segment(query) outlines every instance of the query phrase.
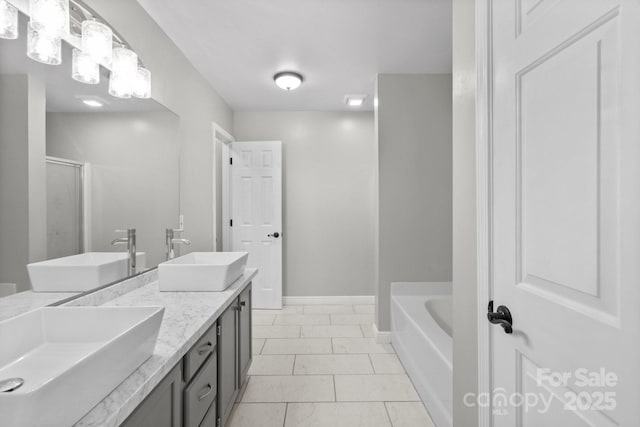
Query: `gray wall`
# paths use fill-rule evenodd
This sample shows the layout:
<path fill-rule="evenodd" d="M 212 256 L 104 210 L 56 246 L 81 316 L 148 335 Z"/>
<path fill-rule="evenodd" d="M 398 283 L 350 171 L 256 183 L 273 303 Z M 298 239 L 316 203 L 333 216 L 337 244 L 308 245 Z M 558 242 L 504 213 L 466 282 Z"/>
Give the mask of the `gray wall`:
<path fill-rule="evenodd" d="M 45 149 L 45 109 L 44 84 L 39 80 L 22 75 L 18 76 L 0 75 L 0 145 L 0 282 L 17 283 L 19 292 L 30 289 L 26 268 L 26 264 L 46 259 L 46 190 Z"/>
<path fill-rule="evenodd" d="M 152 72 L 152 97 L 180 116 L 181 167 L 180 172 L 180 199 L 181 211 L 185 216 L 185 237 L 192 240 L 192 245 L 188 247 L 188 251 L 213 251 L 213 140 L 212 121 L 217 123 L 232 134 L 233 112 L 226 103 L 185 57 L 162 30 L 135 0 L 87 0 L 87 4 L 103 16 L 128 41 L 144 63 Z M 178 227 L 178 217 L 173 226 Z"/>
<path fill-rule="evenodd" d="M 113 239 L 124 235 L 114 233 L 114 229 L 137 228 L 137 250 L 147 253 L 146 267 L 152 267 L 165 260 L 164 230 L 175 226 L 179 213 L 179 118 L 170 112 L 147 112 L 143 113 L 47 113 L 47 155 L 54 156 L 91 164 L 91 230 L 93 251 L 125 251 L 123 246 L 114 247 L 109 244 Z"/>
<path fill-rule="evenodd" d="M 476 114 L 475 18 L 475 5 L 473 0 L 454 0 L 453 5 L 453 202 L 453 299 L 454 315 L 453 332 L 453 421 L 456 426 L 474 427 L 478 425 L 476 408 L 470 408 L 463 404 L 463 396 L 469 392 L 477 392 L 478 364 L 477 331 L 478 314 L 476 309 L 477 289 L 476 210 L 476 154 L 475 150 Z"/>
<path fill-rule="evenodd" d="M 283 175 L 284 295 L 293 296 L 374 295 L 374 253 L 375 167 L 374 122 L 372 113 L 286 112 L 236 112 L 234 123 L 235 140 L 281 140 L 283 144 Z"/>
<path fill-rule="evenodd" d="M 398 75 L 383 74 L 377 78 L 377 92 L 378 106 L 376 110 L 378 149 L 379 188 L 378 201 L 378 261 L 377 328 L 383 331 L 390 331 L 390 286 L 391 282 L 414 281 L 450 281 L 452 273 L 451 248 L 451 155 L 451 75 L 445 74 Z"/>

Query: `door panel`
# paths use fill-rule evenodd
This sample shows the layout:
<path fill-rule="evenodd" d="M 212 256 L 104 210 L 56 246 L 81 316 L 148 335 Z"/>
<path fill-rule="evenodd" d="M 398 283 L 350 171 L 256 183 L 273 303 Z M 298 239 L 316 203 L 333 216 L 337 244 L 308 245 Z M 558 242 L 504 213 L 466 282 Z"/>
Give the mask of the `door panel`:
<path fill-rule="evenodd" d="M 513 335 L 505 334 L 501 328 L 492 328 L 494 398 L 499 393 L 550 399 L 550 406 L 529 408 L 499 399 L 493 402 L 494 426 L 584 426 L 635 425 L 639 416 L 640 387 L 637 363 L 640 319 L 638 315 L 640 273 L 637 267 L 640 218 L 638 211 L 640 168 L 638 120 L 640 93 L 638 89 L 639 2 L 623 0 L 519 0 L 515 2 L 492 1 L 493 97 L 492 182 L 492 288 L 495 304 L 508 306 L 513 316 Z M 614 374 L 619 380 L 614 384 L 583 385 L 579 374 L 604 372 Z M 567 374 L 565 382 L 552 381 L 544 372 Z M 613 406 L 603 400 L 607 393 L 615 393 Z"/>
<path fill-rule="evenodd" d="M 254 267 L 260 270 L 253 282 L 253 300 L 254 308 L 265 308 L 278 309 L 282 307 L 282 213 L 281 142 L 232 142 L 231 147 L 231 156 L 234 160 L 231 166 L 231 217 L 233 221 L 231 232 L 232 251 L 249 251 L 248 267 Z M 274 233 L 278 233 L 279 237 L 273 237 Z"/>

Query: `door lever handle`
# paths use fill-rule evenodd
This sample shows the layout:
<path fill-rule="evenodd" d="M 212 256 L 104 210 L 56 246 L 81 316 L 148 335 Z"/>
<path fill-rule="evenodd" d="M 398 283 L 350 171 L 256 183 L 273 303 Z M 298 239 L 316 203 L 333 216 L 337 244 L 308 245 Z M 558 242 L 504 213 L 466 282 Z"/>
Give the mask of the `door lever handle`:
<path fill-rule="evenodd" d="M 279 232 L 275 232 L 272 234 L 268 234 L 267 237 L 279 238 L 280 237 L 280 233 Z"/>
<path fill-rule="evenodd" d="M 502 305 L 498 307 L 496 312 L 493 311 L 493 301 L 489 301 L 487 317 L 490 323 L 500 325 L 504 330 L 506 334 L 511 334 L 513 331 L 512 324 L 513 326 L 513 320 L 511 314 L 509 310 L 506 306 Z"/>

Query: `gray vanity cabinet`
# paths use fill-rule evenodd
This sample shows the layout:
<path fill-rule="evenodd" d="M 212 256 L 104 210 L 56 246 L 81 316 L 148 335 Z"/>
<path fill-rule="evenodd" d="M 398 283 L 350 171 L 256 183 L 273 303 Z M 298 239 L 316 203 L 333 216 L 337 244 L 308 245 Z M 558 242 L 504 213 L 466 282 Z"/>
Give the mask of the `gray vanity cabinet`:
<path fill-rule="evenodd" d="M 251 287 L 247 287 L 239 296 L 239 333 L 238 337 L 239 343 L 239 386 L 242 386 L 245 380 L 252 358 L 252 330 L 251 326 L 252 318 L 251 306 L 252 300 Z"/>
<path fill-rule="evenodd" d="M 220 419 L 220 426 L 224 426 L 232 409 L 238 393 L 245 380 L 252 358 L 251 309 L 251 286 L 248 286 L 240 295 L 236 301 L 218 319 L 219 328 L 218 346 L 218 415 Z"/>
<path fill-rule="evenodd" d="M 182 363 L 178 363 L 178 365 L 158 384 L 154 390 L 136 409 L 121 426 L 126 427 L 182 427 Z"/>
<path fill-rule="evenodd" d="M 221 423 L 220 425 L 224 426 L 232 409 L 234 402 L 238 392 L 238 347 L 237 343 L 238 323 L 238 303 L 236 299 L 218 319 L 219 330 L 218 339 L 218 412 Z"/>
<path fill-rule="evenodd" d="M 200 338 L 173 369 L 147 397 L 121 426 L 127 427 L 221 427 L 225 426 L 241 386 L 245 380 L 252 359 L 251 310 L 251 283 L 218 318 L 216 323 Z"/>

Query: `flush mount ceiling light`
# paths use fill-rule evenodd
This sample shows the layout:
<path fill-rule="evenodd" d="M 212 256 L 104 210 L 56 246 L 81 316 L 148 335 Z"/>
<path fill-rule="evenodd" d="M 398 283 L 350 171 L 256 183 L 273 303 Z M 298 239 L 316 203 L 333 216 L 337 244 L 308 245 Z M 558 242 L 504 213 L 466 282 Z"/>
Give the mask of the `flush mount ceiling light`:
<path fill-rule="evenodd" d="M 345 102 L 348 106 L 353 107 L 359 107 L 363 106 L 367 96 L 365 95 L 346 95 L 345 98 Z"/>
<path fill-rule="evenodd" d="M 274 75 L 274 80 L 277 86 L 284 90 L 290 91 L 295 89 L 299 87 L 303 81 L 303 76 L 299 73 L 288 71 L 280 72 Z"/>
<path fill-rule="evenodd" d="M 98 108 L 103 107 L 104 104 L 99 101 L 92 99 L 86 99 L 81 101 L 88 106 L 94 108 Z"/>

